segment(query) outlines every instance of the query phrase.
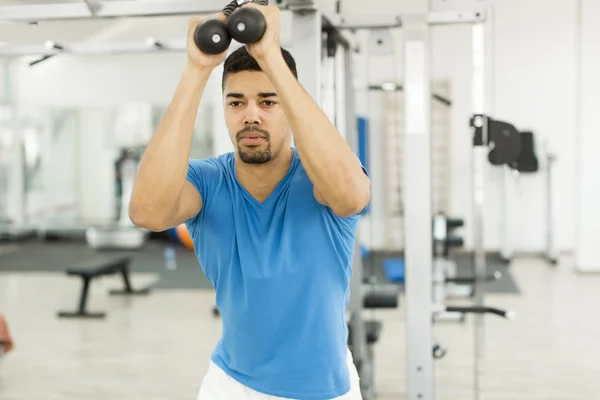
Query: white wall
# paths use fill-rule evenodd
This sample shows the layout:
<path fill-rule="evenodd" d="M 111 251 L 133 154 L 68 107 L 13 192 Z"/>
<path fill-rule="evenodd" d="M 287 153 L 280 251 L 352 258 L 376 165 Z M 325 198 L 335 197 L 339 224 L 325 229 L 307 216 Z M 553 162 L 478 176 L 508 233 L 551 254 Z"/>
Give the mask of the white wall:
<path fill-rule="evenodd" d="M 556 216 L 555 232 L 558 249 L 573 250 L 575 243 L 574 229 L 575 211 L 574 195 L 575 191 L 576 85 L 576 20 L 577 2 L 569 0 L 555 0 L 551 2 L 540 0 L 529 0 L 526 4 L 517 0 L 495 1 L 494 107 L 494 115 L 498 118 L 513 122 L 520 130 L 531 130 L 536 134 L 538 155 L 542 170 L 544 166 L 543 142 L 548 144 L 551 151 L 556 153 L 557 159 L 554 170 L 554 184 L 552 196 L 555 200 L 554 212 Z M 544 170 L 532 176 L 521 176 L 518 182 L 511 180 L 507 188 L 511 194 L 510 199 L 509 230 L 514 249 L 518 251 L 538 251 L 545 248 L 545 201 Z M 492 222 L 503 223 L 499 216 L 487 215 Z M 495 193 L 500 194 L 501 185 Z M 495 243 L 490 236 L 490 244 Z"/>
<path fill-rule="evenodd" d="M 63 56 L 50 59 L 33 67 L 23 66 L 18 72 L 14 98 L 16 102 L 26 105 L 43 105 L 59 107 L 113 106 L 128 103 L 145 103 L 168 104 L 172 96 L 186 61 L 185 54 L 181 53 L 96 56 L 77 57 L 73 56 Z"/>
<path fill-rule="evenodd" d="M 600 164 L 598 154 L 600 146 L 600 138 L 597 117 L 597 111 L 600 104 L 600 50 L 598 39 L 600 35 L 600 28 L 597 22 L 600 15 L 600 2 L 593 0 L 582 0 L 581 19 L 581 57 L 579 89 L 580 115 L 579 134 L 573 135 L 578 141 L 576 160 L 577 193 L 576 200 L 577 241 L 576 252 L 576 267 L 583 272 L 600 271 L 600 259 L 598 255 L 598 228 L 600 224 Z"/>

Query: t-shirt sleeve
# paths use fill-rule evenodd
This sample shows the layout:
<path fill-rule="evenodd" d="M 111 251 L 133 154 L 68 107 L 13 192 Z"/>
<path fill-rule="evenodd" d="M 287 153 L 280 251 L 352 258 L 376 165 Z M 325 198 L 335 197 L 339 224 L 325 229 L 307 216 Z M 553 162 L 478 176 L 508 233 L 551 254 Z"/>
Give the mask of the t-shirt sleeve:
<path fill-rule="evenodd" d="M 200 213 L 186 221 L 186 225 L 189 225 L 196 221 L 197 219 L 208 206 L 211 200 L 211 195 L 215 192 L 209 188 L 214 188 L 218 182 L 219 176 L 219 170 L 217 165 L 210 159 L 191 159 L 188 164 L 187 181 L 191 183 L 198 191 L 202 199 L 202 209 Z"/>
<path fill-rule="evenodd" d="M 354 215 L 349 218 L 358 217 L 359 217 L 363 215 L 368 211 L 370 203 L 370 199 L 369 201 L 362 211 L 361 209 L 361 211 L 357 214 Z M 357 155 L 357 158 L 359 161 L 361 165 L 361 167 L 363 171 L 367 177 L 370 177 L 367 169 L 363 164 Z"/>
<path fill-rule="evenodd" d="M 190 160 L 188 164 L 187 181 L 189 182 L 197 189 L 201 196 L 204 196 L 206 192 L 206 181 L 204 176 L 203 165 L 202 160 Z"/>
<path fill-rule="evenodd" d="M 335 214 L 331 208 L 327 207 L 326 208 L 329 214 L 335 219 L 339 221 L 343 224 L 352 224 L 368 211 L 370 203 L 370 199 L 366 206 L 359 212 L 353 215 L 346 217 L 340 217 Z M 365 166 L 361 163 L 361 167 L 364 173 L 369 177 L 369 174 Z M 360 158 L 359 161 L 360 163 Z"/>

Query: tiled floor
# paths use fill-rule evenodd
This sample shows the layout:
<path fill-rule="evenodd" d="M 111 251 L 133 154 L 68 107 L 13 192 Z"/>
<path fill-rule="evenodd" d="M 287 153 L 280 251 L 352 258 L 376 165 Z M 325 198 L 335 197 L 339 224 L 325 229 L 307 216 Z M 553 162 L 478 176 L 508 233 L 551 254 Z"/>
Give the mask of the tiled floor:
<path fill-rule="evenodd" d="M 16 343 L 16 349 L 0 363 L 0 400 L 94 400 L 98 399 L 165 400 L 194 400 L 210 353 L 220 333 L 220 320 L 212 317 L 213 294 L 209 292 L 185 291 L 157 291 L 148 296 L 128 298 L 107 296 L 105 291 L 121 283 L 114 278 L 105 278 L 92 287 L 90 309 L 108 311 L 106 320 L 64 320 L 55 318 L 56 310 L 74 308 L 80 282 L 59 274 L 24 274 L 0 274 L 0 309 L 8 318 Z M 491 316 L 485 318 L 486 346 L 482 400 L 600 400 L 600 276 L 573 273 L 569 260 L 565 258 L 558 267 L 551 267 L 538 260 L 519 260 L 510 268 L 522 292 L 518 295 L 488 295 L 487 304 L 516 311 L 517 318 L 510 321 Z M 436 362 L 435 399 L 460 400 L 476 399 L 473 393 L 473 328 L 470 319 L 464 324 L 449 323 L 435 325 L 436 338 L 449 350 L 447 356 Z M 375 369 L 377 390 L 380 400 L 405 400 L 405 329 L 403 309 L 366 314 L 384 320 L 384 330 L 376 351 Z M 150 275 L 135 275 L 134 281 L 141 286 L 155 279 Z"/>

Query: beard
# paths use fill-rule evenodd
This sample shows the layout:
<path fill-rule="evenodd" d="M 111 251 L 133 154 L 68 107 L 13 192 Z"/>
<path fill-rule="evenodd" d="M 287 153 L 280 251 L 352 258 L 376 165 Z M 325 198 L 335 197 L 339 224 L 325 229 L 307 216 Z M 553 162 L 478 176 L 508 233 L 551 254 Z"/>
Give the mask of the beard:
<path fill-rule="evenodd" d="M 266 163 L 271 160 L 272 156 L 270 138 L 269 133 L 255 125 L 248 125 L 243 129 L 236 133 L 236 139 L 239 157 L 242 162 L 249 164 L 261 164 Z M 241 136 L 246 133 L 250 133 L 252 132 L 258 133 L 266 140 L 262 143 L 255 146 L 240 145 Z"/>

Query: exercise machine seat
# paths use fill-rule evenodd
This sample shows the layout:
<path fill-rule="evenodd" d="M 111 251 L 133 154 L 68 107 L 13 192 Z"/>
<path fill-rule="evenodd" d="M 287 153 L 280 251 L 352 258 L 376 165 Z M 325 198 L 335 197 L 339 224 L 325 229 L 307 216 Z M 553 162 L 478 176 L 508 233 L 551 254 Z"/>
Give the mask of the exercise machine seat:
<path fill-rule="evenodd" d="M 363 307 L 367 309 L 390 308 L 398 308 L 399 287 L 395 284 L 366 284 L 364 292 Z"/>
<path fill-rule="evenodd" d="M 533 132 L 529 131 L 525 131 L 520 133 L 521 141 L 521 152 L 518 158 L 515 163 L 515 167 L 519 172 L 526 173 L 533 173 L 539 171 L 539 163 L 535 151 L 535 143 L 534 136 Z"/>

